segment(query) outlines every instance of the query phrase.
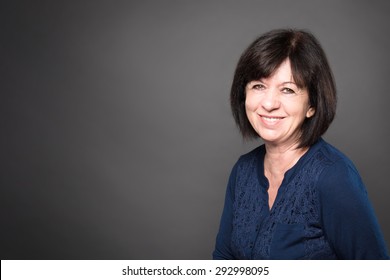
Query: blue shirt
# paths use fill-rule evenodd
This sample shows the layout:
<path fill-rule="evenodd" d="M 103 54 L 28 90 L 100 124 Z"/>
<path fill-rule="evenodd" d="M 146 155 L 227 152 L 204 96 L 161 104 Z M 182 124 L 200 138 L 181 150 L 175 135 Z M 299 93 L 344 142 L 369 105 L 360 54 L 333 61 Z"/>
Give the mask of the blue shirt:
<path fill-rule="evenodd" d="M 263 166 L 265 151 L 264 144 L 241 157 L 234 166 L 229 179 L 221 222 L 213 255 L 213 259 L 388 259 L 385 243 L 372 207 L 368 199 L 366 189 L 353 163 L 337 149 L 321 139 L 308 150 L 291 169 L 286 172 L 271 210 L 268 201 L 268 181 L 264 174 Z"/>

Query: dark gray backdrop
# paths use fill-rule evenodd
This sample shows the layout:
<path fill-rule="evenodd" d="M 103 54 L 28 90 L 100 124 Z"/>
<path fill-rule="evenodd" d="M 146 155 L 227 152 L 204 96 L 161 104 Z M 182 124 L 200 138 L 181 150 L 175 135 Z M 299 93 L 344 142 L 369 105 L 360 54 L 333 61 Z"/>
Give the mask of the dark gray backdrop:
<path fill-rule="evenodd" d="M 390 170 L 389 148 L 390 136 L 387 116 L 389 100 L 390 46 L 389 1 L 274 1 L 2 1 L 0 5 L 0 77 L 1 169 L 0 173 L 1 259 L 207 259 L 211 257 L 222 207 L 227 178 L 237 157 L 260 143 L 243 143 L 234 125 L 228 102 L 229 89 L 235 65 L 241 52 L 258 35 L 273 28 L 287 27 L 308 28 L 320 39 L 335 74 L 339 95 L 338 115 L 325 138 L 344 152 L 355 162 L 365 182 L 387 242 L 390 243 L 389 186 L 387 180 Z"/>

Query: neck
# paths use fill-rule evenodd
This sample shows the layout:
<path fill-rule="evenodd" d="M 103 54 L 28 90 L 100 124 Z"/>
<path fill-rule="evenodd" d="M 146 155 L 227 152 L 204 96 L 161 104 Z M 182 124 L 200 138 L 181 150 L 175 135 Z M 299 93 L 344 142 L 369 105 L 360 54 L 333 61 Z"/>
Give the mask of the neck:
<path fill-rule="evenodd" d="M 285 172 L 294 166 L 303 155 L 307 152 L 308 148 L 297 148 L 297 144 L 288 146 L 278 146 L 265 143 L 266 151 L 264 163 L 265 172 L 274 177 L 284 176 Z"/>

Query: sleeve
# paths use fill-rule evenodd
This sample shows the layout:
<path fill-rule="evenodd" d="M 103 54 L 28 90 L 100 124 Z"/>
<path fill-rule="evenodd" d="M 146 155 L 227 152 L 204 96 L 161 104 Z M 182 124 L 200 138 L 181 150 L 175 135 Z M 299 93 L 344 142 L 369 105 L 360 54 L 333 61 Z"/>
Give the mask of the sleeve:
<path fill-rule="evenodd" d="M 233 213 L 234 191 L 234 187 L 236 179 L 237 169 L 237 163 L 233 168 L 229 178 L 228 184 L 225 197 L 225 201 L 221 219 L 220 224 L 219 231 L 216 238 L 216 242 L 215 249 L 213 253 L 213 260 L 222 259 L 236 259 L 231 249 L 231 244 L 232 222 Z"/>
<path fill-rule="evenodd" d="M 320 176 L 319 181 L 319 189 L 320 209 L 323 226 L 326 237 L 331 244 L 339 259 L 389 259 L 386 249 L 386 245 L 373 209 L 369 201 L 366 189 L 357 171 L 352 165 L 342 160 L 339 160 L 326 168 Z"/>

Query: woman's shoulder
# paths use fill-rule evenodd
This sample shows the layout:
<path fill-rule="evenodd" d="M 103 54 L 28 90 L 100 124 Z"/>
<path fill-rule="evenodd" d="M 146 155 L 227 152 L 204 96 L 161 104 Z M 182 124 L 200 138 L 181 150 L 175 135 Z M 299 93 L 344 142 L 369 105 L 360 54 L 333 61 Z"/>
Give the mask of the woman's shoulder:
<path fill-rule="evenodd" d="M 235 176 L 238 174 L 242 174 L 241 175 L 249 173 L 252 174 L 254 170 L 257 170 L 263 159 L 265 154 L 265 149 L 264 145 L 261 145 L 246 153 L 240 156 L 234 165 L 231 174 Z"/>
<path fill-rule="evenodd" d="M 357 187 L 365 192 L 365 188 L 360 175 L 357 169 L 354 164 L 345 154 L 335 147 L 327 142 L 323 141 L 320 149 L 318 149 L 318 154 L 323 160 L 323 168 L 321 173 L 319 177 L 319 184 L 320 188 L 324 191 L 333 189 L 336 191 L 346 190 L 348 188 L 345 186 L 350 186 L 351 191 Z"/>
<path fill-rule="evenodd" d="M 317 157 L 321 159 L 324 165 L 328 167 L 329 168 L 334 168 L 346 171 L 347 170 L 355 172 L 353 173 L 358 173 L 358 172 L 354 164 L 349 157 L 337 148 L 331 144 L 322 139 L 315 145 L 318 145 L 318 148 L 316 150 Z"/>
<path fill-rule="evenodd" d="M 261 145 L 246 153 L 241 155 L 238 159 L 235 165 L 236 166 L 246 166 L 250 165 L 257 164 L 258 161 L 264 159 L 265 151 L 265 146 L 263 145 Z"/>
<path fill-rule="evenodd" d="M 257 160 L 263 158 L 265 153 L 265 148 L 264 144 L 263 144 L 244 154 L 240 156 L 237 162 L 238 164 L 242 163 L 246 163 L 251 162 L 255 159 Z"/>

